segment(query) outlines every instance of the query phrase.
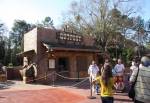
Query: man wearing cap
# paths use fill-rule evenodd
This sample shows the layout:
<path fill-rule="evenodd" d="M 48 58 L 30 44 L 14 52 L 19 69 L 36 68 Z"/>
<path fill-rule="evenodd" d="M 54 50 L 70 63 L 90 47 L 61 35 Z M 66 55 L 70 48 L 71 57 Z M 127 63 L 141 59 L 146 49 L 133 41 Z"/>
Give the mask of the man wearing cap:
<path fill-rule="evenodd" d="M 145 56 L 141 58 L 141 62 L 142 66 L 139 67 L 139 72 L 137 69 L 136 73 L 135 71 L 133 75 L 133 72 L 130 79 L 130 82 L 132 82 L 136 81 L 134 89 L 135 89 L 135 98 L 134 103 L 149 103 L 150 101 L 150 58 Z M 136 78 L 137 75 L 137 80 L 135 80 Z"/>

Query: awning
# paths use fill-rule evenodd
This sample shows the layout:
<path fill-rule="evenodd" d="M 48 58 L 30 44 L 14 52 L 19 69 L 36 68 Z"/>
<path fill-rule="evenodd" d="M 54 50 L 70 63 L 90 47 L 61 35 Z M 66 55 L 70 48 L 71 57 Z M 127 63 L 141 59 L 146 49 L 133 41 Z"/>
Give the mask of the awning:
<path fill-rule="evenodd" d="M 24 56 L 31 55 L 35 54 L 35 50 L 30 50 L 28 51 L 21 52 L 15 55 L 19 56 Z"/>
<path fill-rule="evenodd" d="M 48 50 L 49 51 L 57 50 L 70 51 L 75 51 L 88 52 L 95 52 L 100 53 L 101 52 L 100 49 L 93 46 L 92 48 L 92 46 L 88 46 L 76 45 L 65 45 L 57 44 L 47 43 L 43 43 L 43 44 Z"/>

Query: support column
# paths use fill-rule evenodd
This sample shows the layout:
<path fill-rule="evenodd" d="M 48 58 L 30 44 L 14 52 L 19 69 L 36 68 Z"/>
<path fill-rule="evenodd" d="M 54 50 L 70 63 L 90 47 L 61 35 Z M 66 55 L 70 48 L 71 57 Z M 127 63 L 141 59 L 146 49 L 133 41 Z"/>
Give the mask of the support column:
<path fill-rule="evenodd" d="M 70 62 L 70 67 L 69 65 L 70 69 L 70 77 L 77 77 L 77 72 L 76 59 L 76 55 L 73 55 L 69 58 Z"/>

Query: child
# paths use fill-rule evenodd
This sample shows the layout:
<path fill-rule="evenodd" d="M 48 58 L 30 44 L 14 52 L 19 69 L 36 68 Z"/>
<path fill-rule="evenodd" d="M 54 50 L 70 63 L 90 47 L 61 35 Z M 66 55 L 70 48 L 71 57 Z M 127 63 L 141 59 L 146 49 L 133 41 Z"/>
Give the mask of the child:
<path fill-rule="evenodd" d="M 97 77 L 93 83 L 97 83 L 95 82 L 100 83 L 101 89 L 100 93 L 101 97 L 102 103 L 113 103 L 114 99 L 113 98 L 113 89 L 112 91 L 113 85 L 113 80 L 111 67 L 108 65 L 107 64 L 104 68 L 101 76 Z"/>

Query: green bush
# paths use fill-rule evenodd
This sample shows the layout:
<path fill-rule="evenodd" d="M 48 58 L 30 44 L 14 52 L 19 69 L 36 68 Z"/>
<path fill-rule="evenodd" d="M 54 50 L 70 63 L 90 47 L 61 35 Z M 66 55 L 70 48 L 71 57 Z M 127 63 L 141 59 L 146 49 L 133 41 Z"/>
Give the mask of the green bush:
<path fill-rule="evenodd" d="M 130 65 L 130 62 L 133 58 L 134 53 L 133 49 L 129 48 L 125 48 L 123 51 L 122 55 L 125 63 L 128 65 Z"/>
<path fill-rule="evenodd" d="M 13 67 L 13 65 L 14 64 L 10 63 L 9 62 L 8 67 Z"/>

